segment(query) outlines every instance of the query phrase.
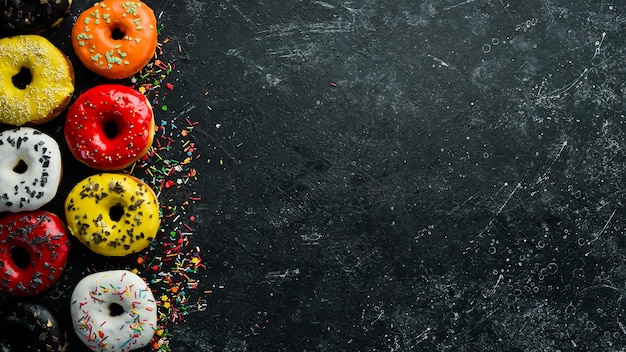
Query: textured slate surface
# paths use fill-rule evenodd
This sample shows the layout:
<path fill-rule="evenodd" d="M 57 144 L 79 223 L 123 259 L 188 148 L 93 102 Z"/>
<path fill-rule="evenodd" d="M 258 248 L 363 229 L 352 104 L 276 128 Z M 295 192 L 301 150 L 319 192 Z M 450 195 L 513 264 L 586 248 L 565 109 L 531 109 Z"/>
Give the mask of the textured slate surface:
<path fill-rule="evenodd" d="M 168 110 L 157 109 L 157 118 L 167 120 L 189 115 L 199 122 L 193 134 L 199 151 L 198 181 L 169 194 L 165 202 L 178 203 L 194 190 L 203 196 L 187 210 L 196 217 L 191 243 L 201 248 L 206 269 L 198 273 L 201 286 L 213 292 L 204 296 L 207 310 L 190 312 L 182 323 L 169 325 L 173 351 L 623 351 L 626 345 L 624 233 L 624 85 L 626 53 L 624 46 L 625 3 L 606 1 L 533 0 L 524 2 L 501 0 L 409 1 L 228 1 L 150 1 L 174 46 L 164 51 L 164 61 L 176 63 L 177 70 L 169 77 L 176 85 L 167 99 Z M 119 261 L 93 258 L 75 242 L 70 270 L 61 280 L 54 299 L 62 316 L 74 283 L 89 269 L 134 265 L 134 257 Z M 72 17 L 47 35 L 70 55 L 77 67 L 77 85 L 83 89 L 103 81 L 80 68 L 67 41 Z M 90 171 L 67 158 L 69 169 L 59 196 L 48 208 L 61 212 L 62 192 Z M 62 117 L 44 128 L 60 136 Z M 76 0 L 71 15 L 86 7 L 86 2 Z M 51 293 L 37 299 L 50 301 Z"/>

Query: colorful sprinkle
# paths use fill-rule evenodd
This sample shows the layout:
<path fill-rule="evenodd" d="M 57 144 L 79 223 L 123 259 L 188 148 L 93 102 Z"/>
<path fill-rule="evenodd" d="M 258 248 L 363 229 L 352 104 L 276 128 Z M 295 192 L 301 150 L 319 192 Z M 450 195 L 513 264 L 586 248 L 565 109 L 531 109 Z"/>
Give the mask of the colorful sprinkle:
<path fill-rule="evenodd" d="M 168 325 L 183 323 L 188 314 L 206 309 L 205 296 L 213 291 L 202 289 L 197 276 L 205 267 L 202 260 L 200 248 L 192 244 L 190 240 L 194 234 L 193 228 L 186 221 L 195 221 L 198 215 L 188 214 L 188 207 L 203 200 L 192 185 L 198 181 L 198 172 L 194 165 L 201 157 L 193 135 L 195 128 L 199 123 L 191 116 L 185 113 L 173 116 L 164 102 L 175 85 L 169 75 L 179 72 L 174 63 L 167 63 L 158 58 L 132 79 L 135 88 L 147 97 L 152 104 L 161 107 L 155 110 L 156 127 L 153 145 L 147 154 L 132 166 L 130 173 L 149 184 L 161 200 L 161 228 L 156 240 L 150 245 L 149 250 L 137 259 L 137 271 L 143 275 L 154 292 L 158 307 L 159 328 L 155 332 L 151 345 L 153 351 L 170 351 Z M 177 204 L 169 194 L 188 192 L 187 197 Z M 161 56 L 164 44 L 170 41 L 168 37 L 157 47 L 157 55 Z M 159 32 L 165 27 L 161 26 Z"/>

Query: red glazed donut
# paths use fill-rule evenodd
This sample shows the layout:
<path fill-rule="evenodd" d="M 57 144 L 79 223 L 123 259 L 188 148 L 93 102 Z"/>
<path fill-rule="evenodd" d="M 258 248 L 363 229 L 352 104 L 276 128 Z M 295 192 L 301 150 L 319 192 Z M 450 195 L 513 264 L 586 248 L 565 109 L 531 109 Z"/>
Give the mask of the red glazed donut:
<path fill-rule="evenodd" d="M 58 279 L 64 270 L 69 253 L 70 241 L 62 221 L 57 215 L 41 210 L 12 214 L 0 219 L 0 292 L 21 296 L 31 296 L 43 292 L 52 286 Z"/>
<path fill-rule="evenodd" d="M 147 99 L 139 92 L 126 86 L 115 84 L 105 84 L 90 89 L 81 94 L 75 102 L 69 108 L 65 125 L 64 132 L 67 144 L 73 155 L 80 161 L 93 168 L 101 170 L 120 170 L 126 168 L 147 153 L 153 141 L 154 131 L 154 119 L 152 107 Z"/>

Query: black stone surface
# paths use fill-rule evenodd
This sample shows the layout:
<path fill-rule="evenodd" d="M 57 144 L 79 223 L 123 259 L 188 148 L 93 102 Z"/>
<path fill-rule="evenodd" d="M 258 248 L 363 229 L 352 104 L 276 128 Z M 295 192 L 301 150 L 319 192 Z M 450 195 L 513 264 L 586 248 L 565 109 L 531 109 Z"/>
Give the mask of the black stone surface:
<path fill-rule="evenodd" d="M 196 217 L 191 243 L 201 248 L 205 269 L 198 274 L 207 310 L 190 312 L 182 323 L 169 325 L 172 351 L 623 351 L 626 346 L 626 289 L 624 179 L 626 147 L 624 105 L 626 3 L 618 1 L 511 0 L 445 0 L 261 1 L 149 0 L 170 43 L 164 46 L 163 62 L 176 62 L 176 71 L 168 78 L 176 84 L 167 99 L 168 110 L 156 109 L 158 121 L 190 116 L 199 122 L 193 134 L 201 157 L 196 163 L 199 180 L 162 195 L 161 202 L 177 204 L 195 190 L 203 198 L 186 209 Z M 75 241 L 69 269 L 53 292 L 33 299 L 52 304 L 70 328 L 68 303 L 73 285 L 91 268 L 132 267 L 136 258 L 112 259 L 94 257 Z M 67 40 L 73 20 L 89 4 L 75 0 L 70 17 L 59 27 L 45 34 L 74 61 L 78 91 L 105 81 L 82 69 Z M 47 208 L 61 213 L 64 192 L 85 175 L 95 173 L 74 161 L 65 149 L 66 174 L 58 198 Z M 63 116 L 42 127 L 62 140 Z M 74 340 L 73 352 L 84 348 Z"/>

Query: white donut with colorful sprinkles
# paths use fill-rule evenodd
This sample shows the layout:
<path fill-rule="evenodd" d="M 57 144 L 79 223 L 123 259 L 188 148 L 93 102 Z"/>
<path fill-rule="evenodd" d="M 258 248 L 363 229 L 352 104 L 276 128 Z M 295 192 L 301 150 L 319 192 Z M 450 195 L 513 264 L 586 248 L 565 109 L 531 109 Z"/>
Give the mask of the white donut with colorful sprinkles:
<path fill-rule="evenodd" d="M 81 341 L 93 351 L 124 352 L 140 348 L 149 344 L 157 327 L 157 306 L 153 295 L 147 284 L 138 275 L 126 270 L 112 270 L 91 274 L 82 279 L 75 288 L 71 297 L 71 313 L 74 329 Z"/>

